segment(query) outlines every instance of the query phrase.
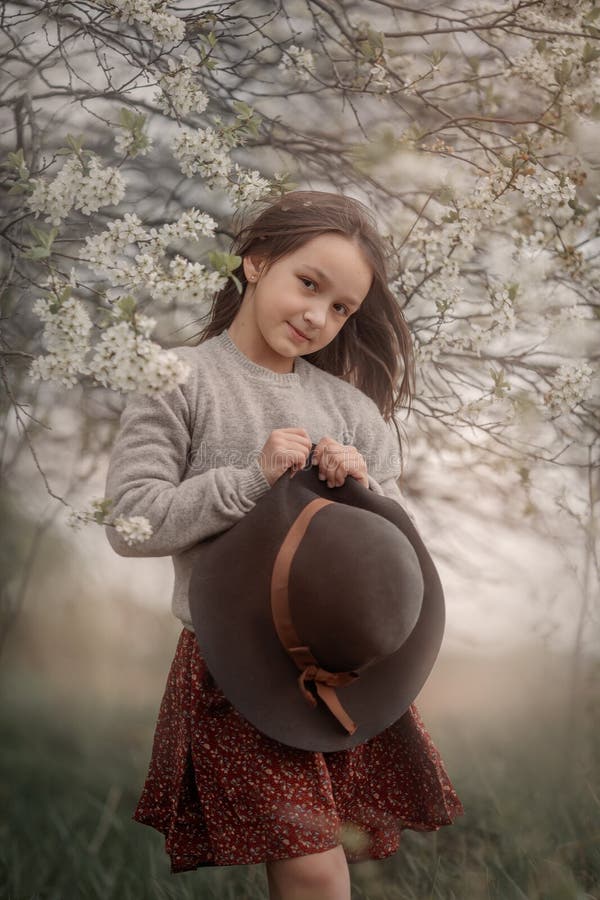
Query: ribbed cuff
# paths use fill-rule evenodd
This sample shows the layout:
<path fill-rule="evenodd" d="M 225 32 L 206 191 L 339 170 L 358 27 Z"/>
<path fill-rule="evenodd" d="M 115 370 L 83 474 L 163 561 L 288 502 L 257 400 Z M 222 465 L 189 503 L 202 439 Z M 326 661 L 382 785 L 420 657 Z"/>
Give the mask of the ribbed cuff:
<path fill-rule="evenodd" d="M 270 489 L 270 485 L 259 463 L 258 459 L 255 459 L 247 469 L 248 476 L 245 485 L 245 493 L 249 500 L 256 500 Z"/>

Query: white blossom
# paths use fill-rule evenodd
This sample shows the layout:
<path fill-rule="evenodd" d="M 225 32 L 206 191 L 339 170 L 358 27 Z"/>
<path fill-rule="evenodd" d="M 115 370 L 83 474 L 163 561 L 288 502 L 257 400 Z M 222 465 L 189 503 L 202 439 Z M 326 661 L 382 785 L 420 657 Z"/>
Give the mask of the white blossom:
<path fill-rule="evenodd" d="M 261 176 L 258 170 L 244 170 L 236 163 L 234 167 L 234 175 L 235 181 L 227 185 L 226 192 L 236 207 L 246 203 L 251 203 L 266 196 L 270 193 L 270 182 L 265 178 Z"/>
<path fill-rule="evenodd" d="M 97 156 L 92 155 L 88 162 L 88 171 L 86 172 L 80 160 L 76 156 L 69 157 L 56 177 L 49 181 L 39 178 L 30 179 L 35 189 L 25 200 L 34 212 L 46 214 L 45 221 L 58 226 L 73 208 L 78 209 L 88 215 L 99 210 L 101 206 L 117 205 L 125 194 L 125 182 L 120 172 L 115 167 L 103 167 Z"/>
<path fill-rule="evenodd" d="M 515 181 L 515 188 L 543 214 L 555 212 L 557 207 L 564 205 L 575 198 L 575 184 L 566 177 L 560 178 L 553 173 L 537 174 L 533 176 L 518 175 Z"/>
<path fill-rule="evenodd" d="M 166 303 L 170 302 L 175 303 L 192 300 L 201 302 L 226 285 L 227 278 L 216 271 L 209 270 L 199 262 L 192 263 L 180 255 L 176 255 L 169 263 L 168 272 L 156 266 L 153 270 L 148 269 L 145 285 L 148 290 L 155 299 Z"/>
<path fill-rule="evenodd" d="M 95 498 L 90 502 L 91 510 L 87 509 L 81 510 L 71 508 L 66 521 L 67 526 L 77 531 L 83 526 L 95 522 L 113 527 L 121 534 L 128 545 L 144 542 L 154 533 L 148 518 L 142 516 L 124 517 L 119 517 L 112 521 L 107 516 L 107 498 Z"/>
<path fill-rule="evenodd" d="M 167 12 L 168 0 L 104 0 L 104 4 L 108 7 L 115 17 L 123 20 L 128 23 L 138 22 L 150 27 L 156 40 L 161 43 L 176 42 L 182 41 L 185 35 L 185 22 Z"/>
<path fill-rule="evenodd" d="M 168 59 L 168 72 L 162 74 L 159 79 L 160 90 L 154 95 L 154 99 L 162 111 L 169 115 L 183 116 L 191 112 L 200 113 L 204 112 L 208 104 L 208 96 L 202 89 L 195 79 L 194 73 L 195 63 L 184 55 L 180 59 L 179 65 L 172 57 Z"/>
<path fill-rule="evenodd" d="M 600 61 L 592 54 L 586 55 L 586 47 L 581 40 L 582 31 L 588 29 L 590 24 L 585 18 L 581 3 L 545 3 L 543 8 L 522 9 L 521 13 L 523 25 L 535 28 L 544 34 L 543 40 L 532 42 L 529 50 L 513 60 L 513 71 L 520 77 L 531 81 L 540 87 L 554 93 L 560 90 L 562 102 L 574 108 L 584 106 L 591 112 L 595 103 L 600 100 Z"/>
<path fill-rule="evenodd" d="M 154 228 L 150 229 L 147 247 L 148 252 L 154 254 L 161 252 L 174 240 L 197 240 L 201 237 L 213 237 L 219 224 L 210 216 L 193 207 L 182 212 L 177 220 L 171 223 L 166 223 L 158 229 Z"/>
<path fill-rule="evenodd" d="M 590 322 L 589 310 L 583 306 L 572 305 L 561 307 L 559 310 L 552 318 L 551 323 L 552 327 L 558 331 L 562 330 L 564 326 L 573 323 Z"/>
<path fill-rule="evenodd" d="M 514 331 L 516 324 L 515 313 L 513 304 L 513 300 L 509 291 L 510 290 L 505 287 L 491 291 L 491 297 L 493 310 L 490 318 L 491 326 L 490 330 L 494 337 Z"/>
<path fill-rule="evenodd" d="M 444 353 L 448 346 L 448 339 L 446 334 L 442 331 L 438 331 L 428 339 L 424 340 L 421 335 L 415 336 L 414 349 L 414 355 L 416 363 L 435 363 L 439 360 L 440 354 Z"/>
<path fill-rule="evenodd" d="M 68 527 L 74 530 L 78 530 L 84 525 L 88 524 L 92 519 L 92 518 L 88 512 L 72 509 L 67 516 L 66 523 Z"/>
<path fill-rule="evenodd" d="M 552 414 L 568 413 L 588 397 L 593 372 L 591 367 L 586 363 L 560 365 L 551 380 L 550 390 L 544 394 L 544 401 Z"/>
<path fill-rule="evenodd" d="M 381 63 L 375 63 L 370 68 L 368 74 L 368 86 L 371 87 L 381 88 L 386 92 L 390 92 L 392 87 L 386 67 Z"/>
<path fill-rule="evenodd" d="M 37 299 L 33 305 L 33 310 L 44 323 L 42 339 L 49 352 L 34 359 L 29 367 L 29 375 L 34 382 L 39 379 L 56 381 L 66 387 L 73 387 L 77 382 L 78 376 L 87 372 L 85 357 L 89 347 L 88 336 L 93 324 L 82 303 L 72 296 L 64 300 L 60 300 L 55 293 L 49 297 Z"/>
<path fill-rule="evenodd" d="M 450 259 L 445 261 L 440 270 L 435 276 L 426 280 L 418 289 L 419 295 L 434 305 L 439 315 L 443 318 L 447 312 L 451 311 L 463 298 L 463 288 L 459 266 L 457 260 Z"/>
<path fill-rule="evenodd" d="M 135 319 L 136 327 L 127 321 L 119 321 L 105 329 L 95 349 L 95 354 L 89 365 L 90 372 L 101 384 L 119 391 L 137 391 L 143 394 L 156 395 L 172 389 L 187 379 L 190 369 L 189 364 L 185 362 L 172 350 L 165 350 L 148 338 L 156 324 L 155 320 L 138 314 Z"/>
<path fill-rule="evenodd" d="M 130 129 L 120 128 L 115 139 L 115 151 L 119 154 L 133 156 L 145 156 L 153 146 L 153 140 L 151 136 L 147 135 L 143 135 L 143 143 L 140 147 L 139 139 Z"/>
<path fill-rule="evenodd" d="M 98 235 L 86 237 L 80 256 L 97 273 L 109 273 L 113 284 L 119 286 L 131 285 L 134 289 L 146 286 L 153 290 L 159 282 L 162 290 L 169 279 L 174 277 L 174 272 L 169 276 L 161 266 L 160 258 L 170 243 L 176 240 L 197 240 L 201 237 L 212 237 L 217 229 L 217 223 L 211 216 L 193 207 L 182 212 L 178 219 L 159 228 L 153 227 L 147 231 L 136 214 L 126 214 L 123 218 L 110 223 L 106 230 Z M 121 257 L 131 244 L 138 244 L 137 249 L 144 248 L 137 253 L 134 260 Z M 205 275 L 202 280 L 204 294 L 215 282 Z M 173 285 L 174 295 L 190 287 L 189 283 Z"/>
<path fill-rule="evenodd" d="M 74 205 L 81 174 L 81 163 L 74 157 L 67 159 L 58 175 L 52 180 L 47 181 L 42 178 L 31 178 L 29 183 L 33 186 L 33 191 L 25 200 L 31 210 L 38 213 L 42 212 L 47 214 L 45 221 L 58 226 L 72 209 Z"/>
<path fill-rule="evenodd" d="M 178 131 L 171 144 L 171 149 L 175 158 L 179 163 L 182 172 L 190 177 L 197 174 L 209 179 L 215 179 L 217 183 L 222 183 L 231 170 L 233 163 L 229 155 L 229 147 L 225 140 L 212 127 L 191 131 L 182 129 Z"/>
<path fill-rule="evenodd" d="M 293 44 L 284 50 L 284 54 L 277 68 L 284 73 L 290 74 L 301 83 L 305 83 L 310 79 L 310 75 L 315 69 L 315 63 L 314 56 L 311 50 Z"/>
<path fill-rule="evenodd" d="M 147 540 L 152 536 L 153 532 L 151 525 L 147 518 L 142 516 L 133 516 L 128 518 L 122 517 L 115 518 L 114 525 L 116 530 L 130 546 L 136 543 L 141 543 Z"/>

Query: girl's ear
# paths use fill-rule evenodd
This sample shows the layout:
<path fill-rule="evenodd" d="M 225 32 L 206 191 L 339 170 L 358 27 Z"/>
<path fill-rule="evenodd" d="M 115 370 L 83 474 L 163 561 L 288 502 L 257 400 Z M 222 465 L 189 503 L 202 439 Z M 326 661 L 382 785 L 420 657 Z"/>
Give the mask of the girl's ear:
<path fill-rule="evenodd" d="M 256 280 L 264 266 L 264 260 L 256 254 L 251 255 L 247 255 L 243 257 L 243 267 L 245 276 L 248 281 Z"/>

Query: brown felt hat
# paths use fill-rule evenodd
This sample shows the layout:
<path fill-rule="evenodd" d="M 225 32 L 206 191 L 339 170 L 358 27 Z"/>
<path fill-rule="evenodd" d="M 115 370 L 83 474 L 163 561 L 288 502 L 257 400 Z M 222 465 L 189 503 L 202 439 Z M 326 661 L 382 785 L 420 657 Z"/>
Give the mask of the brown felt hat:
<path fill-rule="evenodd" d="M 441 644 L 445 619 L 444 595 L 437 570 L 411 519 L 399 503 L 369 490 L 350 475 L 342 486 L 328 489 L 309 458 L 304 468 L 292 474 L 288 469 L 241 520 L 224 532 L 198 544 L 189 589 L 191 617 L 203 657 L 215 681 L 232 705 L 261 732 L 284 744 L 301 749 L 325 752 L 349 749 L 377 735 L 406 713 L 430 674 Z"/>

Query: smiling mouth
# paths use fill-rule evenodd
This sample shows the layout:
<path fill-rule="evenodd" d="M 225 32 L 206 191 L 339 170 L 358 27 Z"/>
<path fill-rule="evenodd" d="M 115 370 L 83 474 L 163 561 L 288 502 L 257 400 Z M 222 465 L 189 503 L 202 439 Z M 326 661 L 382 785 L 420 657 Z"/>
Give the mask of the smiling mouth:
<path fill-rule="evenodd" d="M 297 330 L 292 324 L 288 322 L 288 323 L 295 333 L 300 337 L 306 340 L 310 339 L 305 335 Z"/>

